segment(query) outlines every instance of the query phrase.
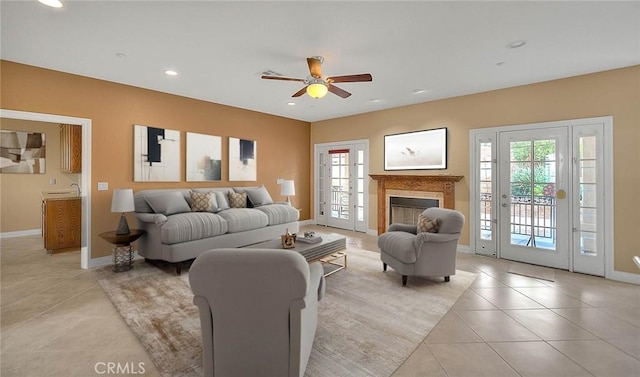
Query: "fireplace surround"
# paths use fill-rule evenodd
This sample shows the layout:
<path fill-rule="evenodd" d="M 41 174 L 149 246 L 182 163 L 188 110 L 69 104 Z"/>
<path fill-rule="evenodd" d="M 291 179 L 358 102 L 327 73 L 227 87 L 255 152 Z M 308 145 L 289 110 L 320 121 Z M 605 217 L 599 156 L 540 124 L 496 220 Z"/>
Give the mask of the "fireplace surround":
<path fill-rule="evenodd" d="M 444 175 L 379 175 L 371 174 L 370 177 L 377 181 L 378 208 L 377 215 L 377 219 L 378 234 L 384 233 L 388 227 L 389 215 L 388 209 L 390 197 L 437 199 L 439 202 L 439 207 L 453 209 L 455 204 L 455 182 L 459 182 L 464 176 Z"/>

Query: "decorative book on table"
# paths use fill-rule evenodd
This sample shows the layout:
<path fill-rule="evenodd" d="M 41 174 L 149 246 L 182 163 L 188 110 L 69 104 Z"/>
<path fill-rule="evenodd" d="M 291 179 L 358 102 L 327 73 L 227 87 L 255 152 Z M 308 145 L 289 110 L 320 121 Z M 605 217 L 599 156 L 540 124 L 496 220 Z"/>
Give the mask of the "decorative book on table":
<path fill-rule="evenodd" d="M 316 235 L 309 237 L 297 237 L 296 240 L 297 241 L 304 243 L 318 243 L 322 241 L 322 237 L 320 236 L 314 236 Z"/>

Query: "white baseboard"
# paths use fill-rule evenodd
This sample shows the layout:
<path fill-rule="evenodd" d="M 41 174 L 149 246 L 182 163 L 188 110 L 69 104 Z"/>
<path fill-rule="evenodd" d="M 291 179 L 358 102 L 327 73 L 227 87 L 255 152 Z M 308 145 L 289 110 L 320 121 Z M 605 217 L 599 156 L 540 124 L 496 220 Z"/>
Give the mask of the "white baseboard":
<path fill-rule="evenodd" d="M 636 274 L 618 271 L 613 271 L 611 275 L 606 277 L 609 279 L 632 284 L 640 285 L 640 274 Z"/>
<path fill-rule="evenodd" d="M 366 234 L 374 236 L 378 236 L 378 233 L 377 229 L 368 229 L 366 232 Z"/>
<path fill-rule="evenodd" d="M 113 256 L 111 255 L 107 255 L 109 256 L 106 256 L 95 258 L 90 259 L 89 264 L 89 268 L 95 268 L 110 265 L 114 264 L 113 263 Z M 142 256 L 138 255 L 137 251 L 134 251 L 134 261 L 144 259 Z"/>
<path fill-rule="evenodd" d="M 457 247 L 457 252 L 465 253 L 469 254 L 473 254 L 469 246 L 468 245 L 464 245 L 458 244 Z"/>
<path fill-rule="evenodd" d="M 30 230 L 25 230 L 8 232 L 0 233 L 0 239 L 5 238 L 9 238 L 26 236 L 35 235 L 41 235 L 43 230 L 39 229 L 28 229 Z"/>
<path fill-rule="evenodd" d="M 316 224 L 315 220 L 311 219 L 307 220 L 299 221 L 299 225 L 301 226 L 310 225 L 314 225 Z"/>

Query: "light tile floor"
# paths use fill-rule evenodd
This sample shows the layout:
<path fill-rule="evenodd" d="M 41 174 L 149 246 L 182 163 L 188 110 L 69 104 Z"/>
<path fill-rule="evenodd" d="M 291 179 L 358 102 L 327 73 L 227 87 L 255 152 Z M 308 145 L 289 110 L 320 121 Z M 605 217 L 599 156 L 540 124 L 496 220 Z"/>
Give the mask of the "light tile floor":
<path fill-rule="evenodd" d="M 398 376 L 640 376 L 640 287 L 599 278 L 556 270 L 554 283 L 507 273 L 513 262 L 466 254 L 458 254 L 457 269 L 478 273 L 478 278 L 394 374 Z M 131 374 L 154 376 L 159 375 L 140 344 L 124 323 L 98 285 L 91 272 L 79 268 L 79 252 L 51 255 L 44 255 L 40 236 L 0 239 L 0 335 L 1 341 L 0 376 L 81 376 L 104 375 L 109 362 L 118 362 Z M 346 234 L 348 246 L 377 251 L 376 236 L 308 225 L 304 230 L 327 231 Z"/>

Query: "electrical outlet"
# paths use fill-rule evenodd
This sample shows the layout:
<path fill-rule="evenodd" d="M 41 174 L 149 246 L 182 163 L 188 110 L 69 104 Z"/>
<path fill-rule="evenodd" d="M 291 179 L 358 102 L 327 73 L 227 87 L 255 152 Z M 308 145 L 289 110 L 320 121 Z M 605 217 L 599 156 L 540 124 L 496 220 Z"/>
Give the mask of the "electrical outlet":
<path fill-rule="evenodd" d="M 57 182 L 56 178 L 50 178 L 49 183 L 51 185 L 55 185 Z"/>
<path fill-rule="evenodd" d="M 98 191 L 107 191 L 108 189 L 108 182 L 98 182 L 97 187 Z"/>

